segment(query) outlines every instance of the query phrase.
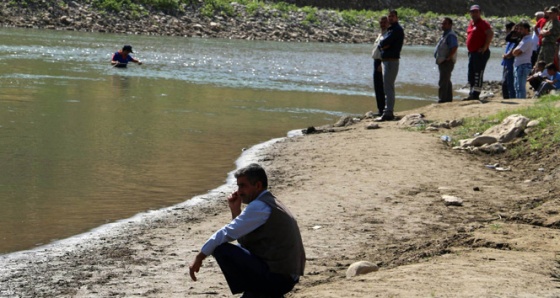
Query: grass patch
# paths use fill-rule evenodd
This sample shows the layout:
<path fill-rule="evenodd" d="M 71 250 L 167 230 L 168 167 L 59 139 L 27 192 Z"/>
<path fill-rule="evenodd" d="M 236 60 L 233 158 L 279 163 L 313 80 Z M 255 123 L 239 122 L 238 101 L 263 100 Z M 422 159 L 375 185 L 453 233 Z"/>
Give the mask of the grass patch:
<path fill-rule="evenodd" d="M 507 154 L 514 158 L 526 155 L 534 151 L 545 150 L 550 150 L 558 147 L 560 143 L 560 108 L 558 104 L 560 101 L 560 95 L 548 95 L 541 98 L 534 106 L 510 111 L 503 111 L 495 115 L 485 118 L 467 118 L 462 126 L 453 131 L 452 136 L 454 146 L 458 145 L 458 140 L 472 138 L 478 133 L 482 133 L 490 127 L 500 123 L 507 117 L 514 114 L 520 114 L 532 120 L 539 120 L 539 125 L 533 128 L 531 132 L 523 136 L 521 141 L 509 144 Z"/>

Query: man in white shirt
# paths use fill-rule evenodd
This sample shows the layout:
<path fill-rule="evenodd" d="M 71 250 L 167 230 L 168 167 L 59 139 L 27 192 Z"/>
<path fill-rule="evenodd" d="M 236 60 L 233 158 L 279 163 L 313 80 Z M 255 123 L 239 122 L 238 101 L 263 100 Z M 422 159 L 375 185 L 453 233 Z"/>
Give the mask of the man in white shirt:
<path fill-rule="evenodd" d="M 201 250 L 189 267 L 190 276 L 195 282 L 197 279 L 195 273 L 198 273 L 203 261 L 208 255 L 213 255 L 220 267 L 233 294 L 244 293 L 242 297 L 279 297 L 292 290 L 304 271 L 305 261 L 305 254 L 299 228 L 295 219 L 288 209 L 267 190 L 268 180 L 264 170 L 259 164 L 253 164 L 238 170 L 234 175 L 237 180 L 238 190 L 229 196 L 227 200 L 233 218 L 231 222 L 214 233 L 203 246 Z M 241 207 L 242 202 L 248 205 L 242 212 Z M 228 243 L 237 240 L 240 245 L 235 245 Z"/>
<path fill-rule="evenodd" d="M 531 59 L 533 48 L 533 43 L 531 35 L 531 26 L 526 22 L 522 22 L 517 25 L 518 31 L 518 35 L 523 38 L 518 45 L 513 51 L 512 53 L 515 57 L 514 62 L 514 72 L 515 70 L 514 79 L 514 83 L 516 91 L 516 98 L 527 98 L 526 93 L 526 87 L 527 79 L 532 69 Z"/>

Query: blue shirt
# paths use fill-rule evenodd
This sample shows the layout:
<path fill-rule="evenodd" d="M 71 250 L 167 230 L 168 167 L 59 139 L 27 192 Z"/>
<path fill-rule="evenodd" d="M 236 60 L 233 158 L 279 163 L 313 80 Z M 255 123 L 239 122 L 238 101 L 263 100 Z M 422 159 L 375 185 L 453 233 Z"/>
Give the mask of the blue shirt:
<path fill-rule="evenodd" d="M 560 89 L 560 72 L 558 72 L 555 75 L 551 76 L 547 76 L 549 80 L 553 81 L 556 80 L 556 81 L 553 85 L 555 89 Z"/>
<path fill-rule="evenodd" d="M 228 224 L 217 231 L 206 241 L 201 250 L 204 255 L 208 256 L 212 254 L 216 247 L 224 243 L 236 240 L 250 233 L 265 223 L 268 219 L 272 211 L 270 206 L 263 202 L 257 199 L 269 191 L 265 190 L 256 198 L 251 202 L 247 206 L 239 215 Z"/>
<path fill-rule="evenodd" d="M 457 47 L 458 47 L 458 43 L 457 36 L 453 34 L 449 34 L 446 39 L 446 43 L 449 49 L 451 49 Z M 450 28 L 449 30 L 445 30 L 443 33 L 443 37 L 444 36 L 450 32 L 451 30 Z"/>
<path fill-rule="evenodd" d="M 512 37 L 513 33 L 514 32 L 510 32 L 506 37 L 506 41 L 505 54 L 507 54 L 513 50 L 518 45 L 519 41 L 517 38 Z M 513 67 L 514 60 L 514 56 L 510 58 L 503 58 L 501 65 L 506 66 Z"/>
<path fill-rule="evenodd" d="M 133 57 L 128 54 L 125 56 L 124 57 L 121 51 L 116 51 L 113 56 L 112 61 L 116 61 L 119 63 L 118 65 L 126 66 L 128 62 L 133 61 L 134 61 Z"/>

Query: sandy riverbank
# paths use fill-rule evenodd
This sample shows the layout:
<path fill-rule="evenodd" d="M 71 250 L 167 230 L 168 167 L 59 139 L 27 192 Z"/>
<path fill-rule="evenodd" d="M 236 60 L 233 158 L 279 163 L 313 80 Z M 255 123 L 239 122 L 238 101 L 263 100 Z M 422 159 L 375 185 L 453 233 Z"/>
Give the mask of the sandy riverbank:
<path fill-rule="evenodd" d="M 271 191 L 290 207 L 298 219 L 308 256 L 306 275 L 288 297 L 560 297 L 560 254 L 560 233 L 557 228 L 559 200 L 556 180 L 545 179 L 557 165 L 532 165 L 507 172 L 496 172 L 483 166 L 499 157 L 476 157 L 450 150 L 439 141 L 440 133 L 426 133 L 403 129 L 395 122 L 381 123 L 381 129 L 366 131 L 367 120 L 341 132 L 302 136 L 281 140 L 255 156 L 271 176 Z M 70 245 L 67 250 L 48 248 L 39 254 L 22 253 L 0 258 L 0 297 L 227 297 L 232 296 L 213 258 L 207 259 L 196 283 L 189 280 L 187 266 L 211 232 L 229 221 L 230 214 L 224 201 L 207 201 L 195 206 L 176 206 L 149 220 L 124 222 L 110 234 Z M 532 104 L 531 100 L 501 100 L 497 98 L 487 103 L 463 102 L 429 106 L 419 109 L 430 120 L 447 120 L 492 114 L 503 109 L 512 109 Z M 360 259 L 379 264 L 380 271 L 349 280 L 344 277 L 347 266 Z M 444 194 L 460 196 L 466 202 L 460 207 L 446 207 L 440 197 Z M 224 197 L 229 189 L 216 191 Z"/>

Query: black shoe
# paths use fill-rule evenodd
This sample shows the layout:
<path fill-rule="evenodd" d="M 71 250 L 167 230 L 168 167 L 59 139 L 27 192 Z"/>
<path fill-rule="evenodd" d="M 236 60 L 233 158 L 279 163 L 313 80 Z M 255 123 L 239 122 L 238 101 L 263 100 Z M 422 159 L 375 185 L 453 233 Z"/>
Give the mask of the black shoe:
<path fill-rule="evenodd" d="M 461 99 L 463 100 L 462 101 L 478 100 L 480 100 L 478 96 L 476 97 L 470 96 L 466 98 Z"/>
<path fill-rule="evenodd" d="M 391 121 L 395 119 L 394 115 L 391 113 L 384 113 L 383 115 L 375 119 L 374 121 L 379 122 L 387 121 Z"/>
<path fill-rule="evenodd" d="M 452 100 L 438 100 L 437 103 L 443 103 L 452 102 Z"/>

